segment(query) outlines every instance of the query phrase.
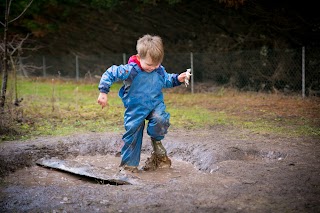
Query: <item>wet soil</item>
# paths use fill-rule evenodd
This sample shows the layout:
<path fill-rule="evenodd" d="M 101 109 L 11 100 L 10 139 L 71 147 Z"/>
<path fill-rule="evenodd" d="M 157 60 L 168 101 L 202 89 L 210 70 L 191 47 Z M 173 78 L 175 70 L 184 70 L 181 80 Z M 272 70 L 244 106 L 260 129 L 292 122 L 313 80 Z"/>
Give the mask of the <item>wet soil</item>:
<path fill-rule="evenodd" d="M 313 137 L 293 138 L 254 134 L 245 130 L 216 127 L 209 130 L 193 131 L 171 130 L 163 142 L 173 163 L 172 168 L 135 174 L 125 174 L 137 181 L 130 185 L 119 185 L 103 184 L 88 178 L 73 175 L 56 170 L 37 166 L 35 162 L 39 159 L 45 157 L 49 158 L 53 157 L 85 163 L 101 169 L 117 172 L 119 159 L 114 156 L 121 146 L 121 133 L 94 133 L 61 137 L 47 137 L 24 141 L 4 142 L 0 144 L 0 169 L 1 173 L 0 196 L 0 212 L 320 212 L 320 139 Z M 146 136 L 143 143 L 141 166 L 151 151 L 151 144 Z"/>

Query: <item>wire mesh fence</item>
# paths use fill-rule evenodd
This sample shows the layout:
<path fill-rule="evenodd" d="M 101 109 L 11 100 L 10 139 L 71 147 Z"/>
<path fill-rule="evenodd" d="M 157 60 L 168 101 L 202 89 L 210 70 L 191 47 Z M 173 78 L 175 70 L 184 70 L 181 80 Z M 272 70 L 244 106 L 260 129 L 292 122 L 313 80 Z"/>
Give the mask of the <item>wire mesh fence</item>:
<path fill-rule="evenodd" d="M 255 91 L 289 92 L 302 93 L 302 95 L 320 95 L 320 48 L 301 48 L 297 49 L 271 50 L 264 48 L 260 50 L 246 50 L 230 52 L 216 53 L 166 53 L 163 63 L 168 73 L 181 73 L 192 66 L 193 72 L 193 81 L 195 84 L 204 82 L 210 84 L 236 88 L 240 90 Z M 48 77 L 51 76 L 58 76 L 78 79 L 83 78 L 91 78 L 95 76 L 101 76 L 104 71 L 113 64 L 124 64 L 132 54 L 119 53 L 115 54 L 87 55 L 83 54 L 75 55 L 61 55 L 57 56 L 49 55 L 36 55 L 20 60 L 20 68 L 27 64 L 31 64 L 39 68 L 28 72 L 28 75 Z M 25 71 L 20 74 L 27 75 Z"/>

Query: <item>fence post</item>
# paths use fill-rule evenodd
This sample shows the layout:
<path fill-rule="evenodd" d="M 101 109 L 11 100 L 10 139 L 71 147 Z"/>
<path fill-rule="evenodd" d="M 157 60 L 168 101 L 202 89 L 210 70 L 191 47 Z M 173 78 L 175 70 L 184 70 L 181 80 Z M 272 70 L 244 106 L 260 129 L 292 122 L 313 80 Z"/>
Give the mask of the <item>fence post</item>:
<path fill-rule="evenodd" d="M 305 98 L 305 46 L 303 46 L 302 49 L 302 97 Z"/>
<path fill-rule="evenodd" d="M 43 67 L 42 65 L 43 69 L 43 77 L 45 78 L 47 76 L 46 73 L 46 61 L 45 56 L 42 57 L 43 61 L 42 59 L 43 63 Z"/>
<path fill-rule="evenodd" d="M 76 81 L 80 80 L 79 79 L 79 66 L 78 61 L 78 57 L 76 54 Z"/>
<path fill-rule="evenodd" d="M 191 71 L 192 75 L 191 80 L 191 92 L 193 95 L 194 91 L 194 74 L 193 59 L 193 54 L 191 51 L 190 56 Z"/>
<path fill-rule="evenodd" d="M 126 53 L 123 53 L 123 65 L 127 63 L 126 60 L 127 62 L 126 57 Z"/>

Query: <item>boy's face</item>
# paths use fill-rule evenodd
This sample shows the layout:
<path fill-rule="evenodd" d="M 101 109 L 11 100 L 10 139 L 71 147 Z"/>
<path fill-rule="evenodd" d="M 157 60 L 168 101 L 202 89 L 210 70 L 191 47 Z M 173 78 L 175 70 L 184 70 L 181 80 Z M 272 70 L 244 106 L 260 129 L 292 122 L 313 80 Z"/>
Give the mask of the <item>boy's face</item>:
<path fill-rule="evenodd" d="M 160 66 L 160 63 L 154 63 L 150 56 L 148 55 L 144 58 L 142 60 L 138 54 L 138 58 L 140 62 L 142 69 L 147 72 L 151 72 Z"/>

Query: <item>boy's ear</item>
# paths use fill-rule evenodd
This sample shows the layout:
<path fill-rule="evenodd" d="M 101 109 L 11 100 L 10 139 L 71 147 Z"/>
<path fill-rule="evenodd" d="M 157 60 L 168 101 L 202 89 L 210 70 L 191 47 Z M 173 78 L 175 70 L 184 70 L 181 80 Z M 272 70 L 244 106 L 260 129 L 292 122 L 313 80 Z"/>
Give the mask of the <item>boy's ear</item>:
<path fill-rule="evenodd" d="M 141 58 L 139 54 L 135 55 L 137 56 L 137 60 L 140 61 Z"/>

